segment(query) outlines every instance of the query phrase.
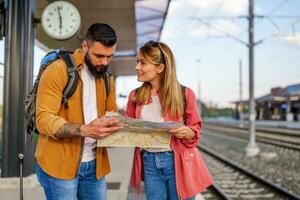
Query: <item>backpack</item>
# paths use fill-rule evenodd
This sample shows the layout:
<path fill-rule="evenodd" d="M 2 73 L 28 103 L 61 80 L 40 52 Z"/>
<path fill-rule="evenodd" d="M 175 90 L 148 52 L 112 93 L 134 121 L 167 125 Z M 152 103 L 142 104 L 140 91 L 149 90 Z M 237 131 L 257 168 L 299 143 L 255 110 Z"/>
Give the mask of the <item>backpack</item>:
<path fill-rule="evenodd" d="M 24 101 L 25 107 L 25 127 L 24 129 L 26 133 L 32 136 L 39 134 L 39 133 L 36 127 L 36 99 L 39 82 L 42 74 L 47 67 L 53 62 L 61 58 L 66 64 L 67 68 L 68 80 L 66 85 L 63 91 L 61 104 L 68 108 L 68 100 L 74 93 L 77 87 L 79 77 L 78 73 L 77 68 L 73 59 L 70 55 L 74 52 L 65 51 L 60 49 L 57 49 L 48 53 L 41 61 L 40 68 L 32 89 L 27 96 Z M 106 96 L 108 96 L 110 92 L 110 83 L 109 78 L 110 74 L 109 71 L 105 71 L 103 75 L 104 83 L 105 81 Z"/>
<path fill-rule="evenodd" d="M 186 88 L 185 86 L 181 85 L 181 90 L 183 98 L 183 107 L 184 111 L 183 116 L 183 121 L 186 126 L 187 121 L 186 123 L 186 109 L 187 107 L 186 94 L 185 92 Z"/>

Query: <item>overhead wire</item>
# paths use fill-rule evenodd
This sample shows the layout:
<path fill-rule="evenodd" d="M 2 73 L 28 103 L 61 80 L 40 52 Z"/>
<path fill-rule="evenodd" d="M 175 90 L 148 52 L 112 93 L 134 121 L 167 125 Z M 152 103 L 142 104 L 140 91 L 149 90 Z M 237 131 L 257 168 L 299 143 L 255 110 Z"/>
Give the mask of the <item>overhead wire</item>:
<path fill-rule="evenodd" d="M 269 18 L 267 19 L 278 29 L 280 29 L 278 25 L 270 18 L 268 16 L 281 8 L 289 2 L 292 0 L 283 0 L 282 2 L 273 8 L 268 12 L 267 11 L 267 15 L 264 15 L 265 18 Z M 273 39 L 274 35 L 275 34 L 271 34 L 271 35 L 265 37 L 258 42 L 260 43 L 270 38 L 271 36 Z M 246 30 L 237 37 L 240 37 L 244 35 L 244 34 L 248 32 L 248 29 Z M 295 20 L 294 24 L 300 22 L 300 16 L 299 18 Z M 275 17 L 279 17 L 277 18 L 284 17 L 292 17 L 290 16 L 273 16 Z M 297 16 L 292 16 L 295 17 Z M 240 42 L 239 39 L 238 41 Z M 258 23 L 257 25 L 259 25 Z"/>
<path fill-rule="evenodd" d="M 223 2 L 220 2 L 222 3 L 218 5 L 218 6 L 214 11 L 210 17 L 211 18 L 212 18 L 216 17 L 218 13 L 219 13 L 222 8 L 224 4 L 224 0 Z M 196 40 L 198 39 L 194 39 L 192 43 L 193 44 L 197 44 Z M 189 52 L 188 55 L 191 55 Z M 188 50 L 190 51 L 193 49 Z"/>
<path fill-rule="evenodd" d="M 264 18 L 268 19 L 268 20 L 272 25 L 276 27 L 277 30 L 281 30 L 280 28 L 272 18 L 285 18 L 288 16 L 272 16 L 271 14 L 275 12 L 291 1 L 292 0 L 283 0 L 283 1 L 269 11 L 268 10 L 267 14 L 263 15 L 257 15 L 258 20 L 259 18 L 264 19 Z M 271 34 L 266 36 L 261 39 L 261 41 L 264 41 L 270 38 L 273 38 L 274 33 Z M 256 25 L 256 26 L 260 25 L 261 21 L 259 21 Z"/>
<path fill-rule="evenodd" d="M 268 12 L 267 11 L 267 15 L 271 15 L 270 14 L 275 12 L 276 11 L 286 4 L 290 2 L 292 0 L 283 0 L 282 3 L 281 3 Z"/>
<path fill-rule="evenodd" d="M 221 30 L 217 28 L 213 25 L 211 23 L 212 20 L 219 19 L 229 19 L 233 22 L 235 22 L 237 19 L 246 18 L 245 16 L 217 16 L 216 14 L 212 17 L 213 16 L 197 18 L 196 20 L 197 20 L 201 23 L 206 25 L 206 26 L 219 32 L 223 34 L 223 35 L 228 37 L 245 45 L 247 45 L 244 41 L 233 35 L 229 33 L 229 30 L 225 31 Z M 226 45 L 222 48 L 220 49 L 224 49 L 228 47 L 228 46 L 231 47 L 233 42 L 230 42 L 230 43 Z M 227 52 L 229 51 L 220 51 L 220 53 L 216 54 L 220 56 L 222 54 Z M 210 19 L 210 22 L 205 22 L 204 19 Z M 224 6 L 225 0 L 222 3 L 222 7 Z M 244 5 L 245 5 L 245 1 L 242 1 Z M 215 57 L 212 59 L 215 60 Z"/>
<path fill-rule="evenodd" d="M 246 28 L 241 34 L 240 32 L 239 36 L 235 36 L 231 34 L 227 31 L 221 30 L 214 26 L 211 22 L 216 19 L 230 19 L 234 21 L 240 18 L 244 18 L 241 16 L 217 16 L 217 11 L 220 10 L 221 6 L 217 9 L 216 9 L 213 15 L 208 17 L 203 17 L 197 18 L 198 22 L 204 24 L 208 27 L 217 31 L 232 39 L 234 40 L 232 41 L 237 41 L 242 44 L 247 45 L 248 44 L 241 39 L 239 38 L 249 31 Z M 280 28 L 272 18 L 291 18 L 296 17 L 298 16 L 288 15 L 270 15 L 275 12 L 291 1 L 292 0 L 284 0 L 268 11 L 267 14 L 262 17 L 267 19 L 279 30 Z M 274 37 L 274 33 L 270 35 L 266 37 L 265 37 L 261 40 L 259 42 L 265 41 L 271 37 L 273 38 Z M 223 49 L 227 48 L 228 46 L 232 46 L 231 44 L 234 42 L 230 42 L 227 46 L 226 44 Z M 299 18 L 295 20 L 293 24 L 299 23 L 300 19 L 300 18 Z M 220 51 L 219 55 L 227 52 L 229 51 Z M 222 3 L 222 7 L 223 5 L 225 1 L 223 1 Z M 210 20 L 207 23 L 206 19 Z M 256 25 L 258 25 L 262 22 L 258 22 L 258 24 Z"/>
<path fill-rule="evenodd" d="M 237 41 L 244 44 L 241 39 L 238 38 L 242 36 L 247 32 L 248 32 L 248 29 L 246 30 L 238 36 L 231 37 L 233 36 L 227 32 L 221 31 L 223 30 L 218 30 L 210 24 L 207 23 L 205 24 L 207 25 L 214 29 L 223 33 L 230 38 L 234 40 L 233 41 L 223 47 L 220 52 L 216 55 L 214 57 L 212 60 L 218 60 L 220 59 L 215 59 L 217 56 L 218 58 L 222 55 L 229 51 L 225 51 L 225 49 L 229 49 L 226 47 L 232 47 L 231 43 L 232 44 L 235 41 Z M 275 16 L 277 15 L 270 15 L 281 8 L 289 2 L 292 0 L 286 0 L 288 1 L 283 1 L 268 12 L 267 11 L 267 15 L 265 15 L 265 19 L 266 17 L 277 29 L 281 29 L 280 28 L 272 19 L 272 17 L 275 18 L 287 18 L 298 17 L 290 15 L 289 16 L 285 15 Z M 271 37 L 272 37 L 273 39 L 274 35 L 273 33 L 272 35 L 265 37 L 261 40 L 260 39 L 259 43 L 268 39 Z M 300 22 L 300 17 L 299 17 L 292 23 L 288 26 L 292 26 L 299 22 Z M 233 19 L 235 17 L 224 17 L 224 19 L 229 19 L 229 18 Z M 296 48 L 291 48 L 291 51 L 294 51 L 298 49 L 298 47 Z M 197 19 L 202 23 L 205 23 L 203 20 L 201 20 Z"/>
<path fill-rule="evenodd" d="M 263 19 L 264 17 L 267 18 L 267 16 L 271 15 L 273 13 L 289 2 L 292 0 L 283 0 L 281 3 L 271 9 L 270 11 L 266 12 L 268 14 L 261 16 L 263 15 L 258 16 L 258 18 L 259 18 Z M 246 31 L 245 29 L 245 33 L 244 31 L 241 36 L 242 36 L 246 33 L 248 33 L 248 28 Z M 261 21 L 260 21 L 254 26 L 257 26 L 261 24 Z M 257 14 L 256 16 L 255 14 L 256 18 L 257 18 Z M 275 23 L 274 20 L 273 23 Z"/>

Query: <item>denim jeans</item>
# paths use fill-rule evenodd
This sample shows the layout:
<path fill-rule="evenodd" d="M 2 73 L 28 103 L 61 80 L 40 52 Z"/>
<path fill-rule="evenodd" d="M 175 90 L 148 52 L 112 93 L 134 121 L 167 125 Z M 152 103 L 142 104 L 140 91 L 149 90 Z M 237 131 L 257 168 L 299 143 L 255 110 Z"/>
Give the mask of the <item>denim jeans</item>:
<path fill-rule="evenodd" d="M 146 195 L 148 200 L 177 200 L 178 196 L 176 188 L 175 170 L 174 163 L 174 155 L 172 151 L 162 152 L 148 152 L 143 149 L 142 155 L 144 167 L 144 178 Z M 196 199 L 194 197 L 189 199 L 190 200 Z"/>
<path fill-rule="evenodd" d="M 96 178 L 96 160 L 86 162 L 82 162 L 78 174 L 75 178 L 70 180 L 58 179 L 50 176 L 43 171 L 39 165 L 36 165 L 36 171 L 38 179 L 40 183 L 44 190 L 47 200 L 77 200 L 75 199 L 82 200 L 107 200 L 107 190 L 105 177 L 98 180 Z"/>

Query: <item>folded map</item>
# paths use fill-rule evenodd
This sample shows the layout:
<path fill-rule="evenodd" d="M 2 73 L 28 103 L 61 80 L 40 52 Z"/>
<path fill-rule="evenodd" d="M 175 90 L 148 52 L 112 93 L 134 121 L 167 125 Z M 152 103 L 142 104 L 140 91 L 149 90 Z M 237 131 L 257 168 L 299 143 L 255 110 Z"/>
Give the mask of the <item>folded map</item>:
<path fill-rule="evenodd" d="M 180 127 L 184 124 L 181 122 L 153 122 L 136 119 L 125 117 L 116 113 L 111 112 L 107 112 L 105 116 L 106 119 L 115 118 L 119 118 L 120 122 L 124 124 L 124 128 L 115 133 L 100 139 L 98 139 L 97 146 L 100 147 L 132 147 L 153 148 L 170 148 L 170 138 L 169 129 Z"/>

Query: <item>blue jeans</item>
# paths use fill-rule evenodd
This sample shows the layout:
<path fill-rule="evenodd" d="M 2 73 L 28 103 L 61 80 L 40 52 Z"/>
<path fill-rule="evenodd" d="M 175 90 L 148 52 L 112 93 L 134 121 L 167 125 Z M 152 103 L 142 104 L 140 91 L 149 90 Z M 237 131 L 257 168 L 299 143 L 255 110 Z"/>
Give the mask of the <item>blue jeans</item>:
<path fill-rule="evenodd" d="M 172 151 L 162 152 L 148 152 L 143 149 L 142 154 L 144 169 L 144 178 L 146 195 L 148 200 L 179 200 L 176 188 L 175 170 L 174 163 L 174 155 Z M 190 200 L 196 199 L 194 197 L 189 199 Z"/>
<path fill-rule="evenodd" d="M 96 160 L 86 162 L 82 162 L 78 174 L 75 178 L 70 180 L 58 179 L 50 176 L 43 171 L 39 165 L 36 165 L 36 171 L 38 179 L 40 183 L 44 190 L 47 200 L 77 200 L 75 199 L 82 200 L 107 200 L 107 190 L 105 177 L 98 180 L 96 178 Z"/>

